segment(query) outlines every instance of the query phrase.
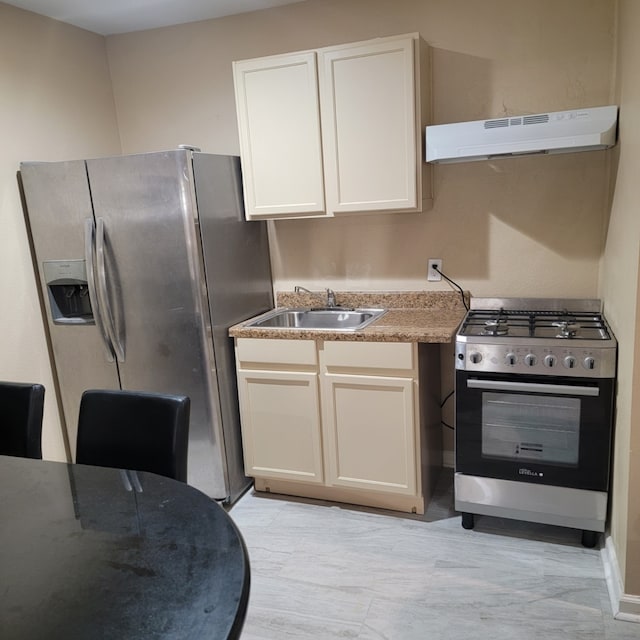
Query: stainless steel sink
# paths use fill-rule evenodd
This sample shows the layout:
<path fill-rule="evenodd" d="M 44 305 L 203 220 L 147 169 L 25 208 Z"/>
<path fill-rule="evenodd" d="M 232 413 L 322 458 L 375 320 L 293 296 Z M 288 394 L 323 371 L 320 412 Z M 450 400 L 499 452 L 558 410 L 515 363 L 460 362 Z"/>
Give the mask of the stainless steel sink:
<path fill-rule="evenodd" d="M 314 329 L 348 331 L 356 331 L 362 329 L 383 315 L 387 311 L 383 309 L 346 309 L 338 308 L 302 309 L 280 308 L 267 313 L 245 325 L 252 327 L 287 329 Z"/>

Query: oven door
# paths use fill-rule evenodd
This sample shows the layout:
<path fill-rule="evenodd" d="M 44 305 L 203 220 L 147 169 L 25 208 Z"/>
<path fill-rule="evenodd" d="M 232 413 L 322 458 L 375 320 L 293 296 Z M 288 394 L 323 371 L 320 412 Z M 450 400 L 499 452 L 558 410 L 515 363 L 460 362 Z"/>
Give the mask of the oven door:
<path fill-rule="evenodd" d="M 613 379 L 553 378 L 546 376 L 475 373 L 456 371 L 456 471 L 463 474 L 591 490 L 604 491 L 608 489 L 613 403 Z"/>

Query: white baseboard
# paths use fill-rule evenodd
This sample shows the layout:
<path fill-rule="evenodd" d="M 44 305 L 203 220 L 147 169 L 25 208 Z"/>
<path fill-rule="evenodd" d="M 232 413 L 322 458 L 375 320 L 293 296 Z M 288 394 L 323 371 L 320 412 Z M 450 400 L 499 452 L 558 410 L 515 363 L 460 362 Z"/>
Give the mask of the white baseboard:
<path fill-rule="evenodd" d="M 602 563 L 603 561 L 606 582 L 610 598 L 613 615 L 615 619 L 624 621 L 633 622 L 640 624 L 640 596 L 624 594 L 623 590 L 623 586 L 616 552 L 610 535 L 606 535 L 605 546 L 601 549 Z"/>

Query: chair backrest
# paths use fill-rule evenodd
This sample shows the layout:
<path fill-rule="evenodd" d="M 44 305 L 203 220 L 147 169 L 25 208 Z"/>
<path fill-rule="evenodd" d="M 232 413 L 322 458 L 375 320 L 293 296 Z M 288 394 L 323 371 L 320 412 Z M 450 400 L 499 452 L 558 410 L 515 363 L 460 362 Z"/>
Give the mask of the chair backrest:
<path fill-rule="evenodd" d="M 40 384 L 5 382 L 0 382 L 0 454 L 38 459 L 42 459 L 41 438 L 45 388 Z"/>
<path fill-rule="evenodd" d="M 186 482 L 187 478 L 187 463 L 190 399 L 186 396 L 130 391 L 108 390 L 88 390 L 83 393 L 80 404 L 76 450 L 76 463 L 151 472 Z"/>

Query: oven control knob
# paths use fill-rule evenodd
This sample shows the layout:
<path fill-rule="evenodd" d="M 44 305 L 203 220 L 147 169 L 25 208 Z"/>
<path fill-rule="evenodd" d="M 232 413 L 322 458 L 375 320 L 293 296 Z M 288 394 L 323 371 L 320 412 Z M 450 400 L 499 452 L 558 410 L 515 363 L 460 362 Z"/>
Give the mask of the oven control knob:
<path fill-rule="evenodd" d="M 533 354 L 530 353 L 525 356 L 524 361 L 526 365 L 531 367 L 536 365 L 537 361 L 537 357 Z"/>
<path fill-rule="evenodd" d="M 557 359 L 556 356 L 550 354 L 545 356 L 543 362 L 545 366 L 550 368 L 555 367 L 557 363 Z"/>
<path fill-rule="evenodd" d="M 471 363 L 476 364 L 480 363 L 482 360 L 482 354 L 478 352 L 472 352 L 469 357 Z"/>
<path fill-rule="evenodd" d="M 512 366 L 516 364 L 517 360 L 517 359 L 516 355 L 512 353 L 508 353 L 505 357 L 505 363 Z"/>
<path fill-rule="evenodd" d="M 565 357 L 563 362 L 565 367 L 569 369 L 575 368 L 576 364 L 576 359 L 573 355 L 569 355 Z"/>
<path fill-rule="evenodd" d="M 589 356 L 585 358 L 583 362 L 583 366 L 587 369 L 592 370 L 595 368 L 595 360 L 594 358 Z"/>

